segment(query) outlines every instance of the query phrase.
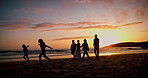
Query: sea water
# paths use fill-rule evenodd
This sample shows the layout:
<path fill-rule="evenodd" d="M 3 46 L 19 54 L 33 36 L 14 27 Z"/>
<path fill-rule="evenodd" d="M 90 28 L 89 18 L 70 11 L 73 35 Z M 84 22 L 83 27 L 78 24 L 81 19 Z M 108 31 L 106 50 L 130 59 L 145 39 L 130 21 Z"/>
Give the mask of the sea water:
<path fill-rule="evenodd" d="M 101 48 L 100 47 L 100 51 L 99 56 L 105 56 L 119 54 L 128 54 L 143 53 L 148 53 L 148 49 L 143 49 L 139 47 L 108 47 L 104 48 L 105 47 Z M 22 50 L 1 50 L 0 53 L 0 62 L 6 62 L 21 61 L 26 61 L 23 58 L 23 54 L 24 54 Z M 73 56 L 72 57 L 70 49 L 55 49 L 51 50 L 47 50 L 46 53 L 47 56 L 52 59 L 59 59 L 68 58 L 72 58 Z M 38 60 L 38 57 L 41 52 L 41 50 L 29 50 L 29 55 L 28 55 L 30 60 L 32 61 L 33 60 Z M 90 49 L 88 52 L 90 56 L 95 56 L 94 51 L 93 53 L 93 49 Z M 81 55 L 83 54 L 83 50 L 81 50 Z"/>

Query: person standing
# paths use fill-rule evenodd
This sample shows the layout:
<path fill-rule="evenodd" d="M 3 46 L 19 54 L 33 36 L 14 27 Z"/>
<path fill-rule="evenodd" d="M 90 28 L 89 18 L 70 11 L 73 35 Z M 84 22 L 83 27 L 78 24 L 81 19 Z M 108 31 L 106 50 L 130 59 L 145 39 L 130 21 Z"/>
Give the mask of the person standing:
<path fill-rule="evenodd" d="M 41 61 L 42 54 L 44 57 L 45 58 L 51 62 L 52 60 L 46 56 L 46 49 L 45 48 L 47 47 L 51 49 L 52 49 L 50 46 L 46 45 L 42 39 L 40 39 L 37 41 L 41 44 L 39 44 L 41 49 L 41 54 L 40 52 L 39 58 L 40 64 L 42 64 Z"/>
<path fill-rule="evenodd" d="M 81 41 L 77 40 L 76 49 L 76 59 L 81 59 L 80 46 L 80 42 Z"/>
<path fill-rule="evenodd" d="M 26 49 L 30 46 L 28 45 L 27 47 L 24 43 L 22 46 L 24 54 L 23 58 L 27 61 L 25 62 L 30 62 L 29 58 L 28 57 L 28 49 Z"/>
<path fill-rule="evenodd" d="M 87 56 L 89 60 L 89 55 L 87 51 L 89 51 L 89 47 L 86 39 L 84 39 L 84 43 L 82 45 L 84 51 L 82 59 L 84 59 L 85 53 Z"/>
<path fill-rule="evenodd" d="M 97 39 L 97 33 L 95 36 L 93 46 L 94 44 L 94 52 L 96 56 L 96 59 L 100 58 L 99 57 L 99 44 L 100 42 L 98 37 Z"/>
<path fill-rule="evenodd" d="M 74 40 L 72 40 L 71 49 L 71 54 L 73 55 L 73 59 L 75 59 L 76 55 L 75 54 L 76 49 L 76 45 Z"/>

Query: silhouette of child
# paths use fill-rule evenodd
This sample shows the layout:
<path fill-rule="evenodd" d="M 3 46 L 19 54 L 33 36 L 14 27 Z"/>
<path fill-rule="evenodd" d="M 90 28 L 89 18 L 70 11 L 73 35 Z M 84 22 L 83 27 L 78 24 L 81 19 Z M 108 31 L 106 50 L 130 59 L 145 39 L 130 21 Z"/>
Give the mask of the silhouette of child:
<path fill-rule="evenodd" d="M 46 49 L 45 48 L 47 47 L 51 49 L 52 49 L 52 48 L 44 43 L 42 39 L 40 39 L 37 41 L 41 44 L 39 44 L 41 49 L 41 54 L 40 52 L 39 58 L 40 64 L 42 64 L 41 61 L 42 54 L 44 57 L 45 58 L 51 62 L 52 60 L 46 56 Z"/>
<path fill-rule="evenodd" d="M 82 59 L 84 59 L 85 53 L 87 56 L 89 60 L 89 56 L 87 51 L 89 51 L 89 47 L 88 46 L 87 41 L 88 40 L 84 39 L 84 43 L 82 45 L 84 51 Z"/>
<path fill-rule="evenodd" d="M 23 58 L 27 61 L 25 62 L 30 62 L 29 58 L 28 57 L 28 49 L 26 49 L 30 46 L 28 45 L 27 47 L 24 43 L 22 46 L 24 54 Z"/>
<path fill-rule="evenodd" d="M 77 40 L 76 49 L 77 47 L 76 54 L 76 59 L 81 59 L 81 55 L 80 48 L 80 42 L 81 41 Z"/>

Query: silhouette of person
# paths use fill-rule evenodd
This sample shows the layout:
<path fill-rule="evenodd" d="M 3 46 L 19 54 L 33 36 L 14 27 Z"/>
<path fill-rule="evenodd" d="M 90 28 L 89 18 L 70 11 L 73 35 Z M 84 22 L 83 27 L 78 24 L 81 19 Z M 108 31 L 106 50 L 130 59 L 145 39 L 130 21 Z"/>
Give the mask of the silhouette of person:
<path fill-rule="evenodd" d="M 27 47 L 24 43 L 22 46 L 24 54 L 23 58 L 27 61 L 25 62 L 30 62 L 29 58 L 28 57 L 28 49 L 26 49 L 30 46 L 28 45 Z"/>
<path fill-rule="evenodd" d="M 71 49 L 71 54 L 73 55 L 73 59 L 75 59 L 75 57 L 76 45 L 74 41 L 75 40 L 72 40 Z"/>
<path fill-rule="evenodd" d="M 89 51 L 89 47 L 86 39 L 84 39 L 84 43 L 82 45 L 84 51 L 82 59 L 84 59 L 85 53 L 87 56 L 89 60 L 89 55 L 87 51 Z"/>
<path fill-rule="evenodd" d="M 52 48 L 44 43 L 42 39 L 40 39 L 37 41 L 41 44 L 39 44 L 41 49 L 41 54 L 40 52 L 39 58 L 40 64 L 42 64 L 41 61 L 42 54 L 44 57 L 45 58 L 51 62 L 52 60 L 46 56 L 46 49 L 45 48 L 47 47 L 51 49 L 52 49 Z"/>
<path fill-rule="evenodd" d="M 79 42 L 81 41 L 77 40 L 76 49 L 76 59 L 81 59 L 80 47 L 80 43 Z"/>
<path fill-rule="evenodd" d="M 99 45 L 100 41 L 99 43 L 99 37 L 98 39 L 96 34 L 94 40 L 93 46 L 94 44 L 94 52 L 96 56 L 96 59 L 100 58 L 99 57 Z"/>

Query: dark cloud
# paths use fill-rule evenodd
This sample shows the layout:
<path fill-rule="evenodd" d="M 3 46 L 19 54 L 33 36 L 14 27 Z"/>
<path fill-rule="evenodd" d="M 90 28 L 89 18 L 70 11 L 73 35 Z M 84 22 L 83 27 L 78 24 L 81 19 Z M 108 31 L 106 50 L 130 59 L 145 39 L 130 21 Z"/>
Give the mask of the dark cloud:
<path fill-rule="evenodd" d="M 11 22 L 13 23 L 7 22 L 3 22 L 5 23 L 1 23 L 0 26 L 1 27 L 7 28 L 8 27 L 19 27 L 28 25 L 28 23 L 26 22 Z"/>
<path fill-rule="evenodd" d="M 51 8 L 23 8 L 19 9 L 15 9 L 14 11 L 19 12 L 23 12 L 35 14 L 45 13 L 49 13 L 53 11 Z"/>
<path fill-rule="evenodd" d="M 26 29 L 26 27 L 17 27 L 15 28 L 9 28 L 6 30 L 13 31 L 17 31 Z"/>
<path fill-rule="evenodd" d="M 30 22 L 29 21 L 31 20 L 25 20 L 13 19 L 9 19 L 9 20 L 6 18 L 2 19 L 3 20 L 7 20 L 5 21 L 1 21 L 0 26 L 0 27 L 5 29 L 6 30 L 14 30 L 12 31 L 17 30 L 22 30 L 28 28 L 29 25 L 30 27 Z"/>
<path fill-rule="evenodd" d="M 50 23 L 44 22 L 46 23 L 35 24 L 37 25 L 31 28 L 33 29 L 37 29 L 48 28 L 59 27 L 63 26 L 61 27 L 70 26 L 76 26 L 85 25 L 89 25 L 102 24 L 98 22 L 82 22 L 68 23 Z"/>

